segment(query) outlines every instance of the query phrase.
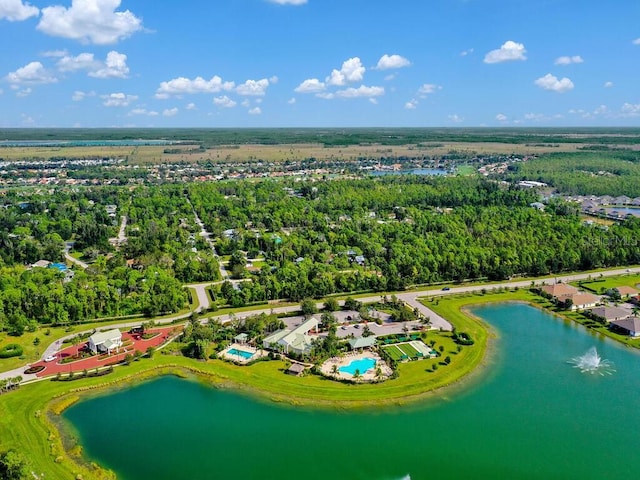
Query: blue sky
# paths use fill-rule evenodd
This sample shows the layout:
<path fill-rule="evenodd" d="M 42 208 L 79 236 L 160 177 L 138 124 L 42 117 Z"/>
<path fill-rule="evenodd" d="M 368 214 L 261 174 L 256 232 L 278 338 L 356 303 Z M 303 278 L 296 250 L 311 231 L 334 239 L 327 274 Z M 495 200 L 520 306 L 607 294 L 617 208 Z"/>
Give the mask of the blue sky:
<path fill-rule="evenodd" d="M 640 2 L 636 0 L 341 0 L 186 0 L 179 2 L 151 0 L 0 0 L 0 127 L 324 127 L 391 126 L 640 126 Z"/>

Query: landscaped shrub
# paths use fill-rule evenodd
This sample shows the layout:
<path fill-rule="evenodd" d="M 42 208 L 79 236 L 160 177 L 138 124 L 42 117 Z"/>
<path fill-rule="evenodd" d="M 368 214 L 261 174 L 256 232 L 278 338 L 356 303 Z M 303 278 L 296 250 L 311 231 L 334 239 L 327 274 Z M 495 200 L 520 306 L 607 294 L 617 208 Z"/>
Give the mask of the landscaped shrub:
<path fill-rule="evenodd" d="M 23 355 L 23 349 L 20 345 L 16 344 L 9 344 L 0 349 L 0 358 L 5 359 Z"/>
<path fill-rule="evenodd" d="M 40 366 L 36 366 L 27 368 L 24 372 L 26 374 L 35 374 L 43 370 L 44 370 L 45 367 L 41 365 Z"/>
<path fill-rule="evenodd" d="M 469 334 L 464 332 L 459 332 L 461 333 L 456 333 L 454 336 L 454 340 L 457 344 L 462 345 L 473 345 L 474 341 Z"/>

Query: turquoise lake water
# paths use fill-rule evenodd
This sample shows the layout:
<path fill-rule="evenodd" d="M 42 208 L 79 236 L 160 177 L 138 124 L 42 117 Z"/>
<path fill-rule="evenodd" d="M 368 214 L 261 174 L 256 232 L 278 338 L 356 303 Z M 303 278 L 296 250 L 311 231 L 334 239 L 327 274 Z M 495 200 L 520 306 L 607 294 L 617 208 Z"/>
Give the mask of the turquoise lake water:
<path fill-rule="evenodd" d="M 65 412 L 64 417 L 75 427 L 89 458 L 115 470 L 122 480 L 179 479 L 345 480 L 518 479 L 634 479 L 640 471 L 638 445 L 640 438 L 640 419 L 636 412 L 640 404 L 640 357 L 637 352 L 589 334 L 583 327 L 563 321 L 527 305 L 505 304 L 478 308 L 474 311 L 496 329 L 499 338 L 493 342 L 488 365 L 481 377 L 461 388 L 442 391 L 439 397 L 414 406 L 364 412 L 327 412 L 261 402 L 232 391 L 219 390 L 194 382 L 168 376 L 125 390 L 81 402 Z M 596 345 L 600 356 L 614 363 L 615 373 L 609 376 L 583 374 L 568 362 Z"/>

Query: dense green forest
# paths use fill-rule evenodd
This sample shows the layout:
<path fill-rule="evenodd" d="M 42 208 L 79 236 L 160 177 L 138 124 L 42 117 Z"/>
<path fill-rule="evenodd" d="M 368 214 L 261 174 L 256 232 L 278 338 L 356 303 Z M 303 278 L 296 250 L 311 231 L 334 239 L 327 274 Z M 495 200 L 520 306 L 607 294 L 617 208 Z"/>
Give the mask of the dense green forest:
<path fill-rule="evenodd" d="M 509 169 L 506 178 L 512 180 L 531 180 L 544 182 L 550 184 L 564 194 L 575 195 L 608 195 L 615 196 L 626 195 L 633 198 L 640 196 L 640 152 L 622 152 L 603 151 L 597 152 L 562 153 L 545 155 L 529 161 L 513 164 Z"/>
<path fill-rule="evenodd" d="M 584 224 L 573 206 L 552 200 L 543 212 L 529 205 L 538 199 L 536 192 L 477 177 L 438 177 L 390 176 L 364 179 L 227 181 L 214 183 L 126 187 L 59 188 L 51 191 L 26 190 L 5 192 L 0 213 L 0 327 L 16 333 L 39 324 L 77 322 L 99 317 L 138 313 L 152 315 L 180 310 L 187 299 L 182 283 L 219 280 L 218 261 L 201 236 L 193 211 L 202 219 L 233 277 L 246 280 L 236 287 L 229 282 L 215 285 L 215 304 L 237 306 L 279 298 L 297 300 L 340 292 L 401 290 L 410 285 L 477 278 L 500 280 L 522 275 L 535 275 L 640 263 L 640 252 L 635 241 L 640 235 L 640 220 L 634 218 L 607 228 Z M 54 269 L 26 268 L 38 260 L 59 261 L 65 240 L 74 242 L 74 251 L 90 264 L 85 270 L 75 266 L 73 279 Z M 128 217 L 125 245 L 114 247 L 108 239 L 117 235 L 120 216 Z M 108 205 L 116 205 L 118 214 L 107 215 Z"/>
<path fill-rule="evenodd" d="M 636 144 L 640 136 L 640 128 L 568 128 L 563 129 L 545 128 L 353 128 L 347 129 L 325 128 L 237 129 L 154 129 L 48 129 L 44 132 L 37 129 L 0 129 L 0 139 L 7 141 L 24 140 L 52 141 L 63 140 L 77 141 L 114 140 L 146 140 L 165 139 L 200 145 L 206 148 L 222 145 L 263 144 L 294 144 L 317 143 L 329 146 L 369 144 L 394 145 L 418 144 L 424 142 L 493 142 L 513 144 L 546 143 L 576 143 L 612 145 L 621 144 L 625 145 Z"/>

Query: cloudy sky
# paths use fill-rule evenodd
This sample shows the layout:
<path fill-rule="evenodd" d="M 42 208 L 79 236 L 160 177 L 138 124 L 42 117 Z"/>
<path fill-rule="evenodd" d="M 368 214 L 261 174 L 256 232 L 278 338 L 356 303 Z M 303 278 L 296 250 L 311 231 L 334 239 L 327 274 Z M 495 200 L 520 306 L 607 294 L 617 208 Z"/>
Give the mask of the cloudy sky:
<path fill-rule="evenodd" d="M 640 126 L 640 0 L 359 0 L 121 0 L 0 0 L 0 127 L 110 127 L 114 126 L 205 127 L 498 126 Z"/>

